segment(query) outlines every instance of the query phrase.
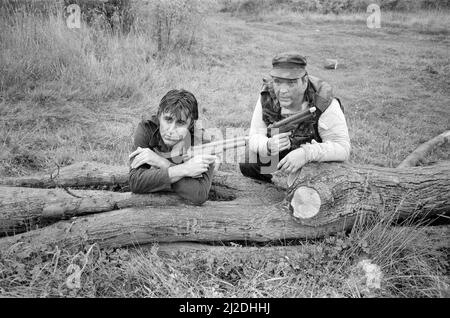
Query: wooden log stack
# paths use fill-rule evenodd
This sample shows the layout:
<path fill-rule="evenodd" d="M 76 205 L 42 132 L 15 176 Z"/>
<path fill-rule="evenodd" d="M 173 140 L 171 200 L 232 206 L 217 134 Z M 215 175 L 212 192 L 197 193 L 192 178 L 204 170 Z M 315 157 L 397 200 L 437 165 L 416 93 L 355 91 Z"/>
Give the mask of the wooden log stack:
<path fill-rule="evenodd" d="M 128 192 L 128 168 L 109 166 L 92 162 L 82 162 L 45 174 L 19 178 L 4 178 L 0 182 L 0 250 L 21 251 L 25 249 L 34 249 L 48 244 L 69 247 L 87 243 L 98 243 L 100 247 L 117 247 L 143 245 L 154 242 L 180 242 L 243 241 L 262 242 L 321 237 L 352 228 L 358 216 L 391 213 L 398 220 L 412 217 L 448 218 L 450 214 L 450 161 L 444 161 L 432 166 L 391 168 L 343 163 L 333 163 L 309 164 L 304 167 L 293 185 L 288 189 L 279 185 L 259 182 L 234 173 L 219 172 L 214 177 L 209 201 L 201 206 L 194 206 L 172 193 L 159 193 L 140 195 Z"/>

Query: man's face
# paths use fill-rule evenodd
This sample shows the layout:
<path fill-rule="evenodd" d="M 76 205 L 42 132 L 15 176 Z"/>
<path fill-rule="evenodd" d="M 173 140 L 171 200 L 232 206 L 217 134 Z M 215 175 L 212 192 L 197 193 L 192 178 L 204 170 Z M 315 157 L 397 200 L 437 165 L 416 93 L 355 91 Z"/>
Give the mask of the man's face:
<path fill-rule="evenodd" d="M 306 92 L 307 84 L 306 78 L 305 76 L 299 79 L 288 79 L 273 77 L 274 88 L 276 96 L 280 103 L 280 106 L 286 108 L 292 108 L 296 106 L 301 104 L 303 97 L 305 90 Z"/>
<path fill-rule="evenodd" d="M 161 114 L 159 118 L 160 128 L 160 134 L 165 144 L 170 147 L 174 146 L 176 144 L 185 138 L 189 133 L 189 128 L 192 119 L 188 117 L 183 113 L 181 114 L 181 118 L 176 118 L 176 116 L 170 112 L 166 112 Z"/>

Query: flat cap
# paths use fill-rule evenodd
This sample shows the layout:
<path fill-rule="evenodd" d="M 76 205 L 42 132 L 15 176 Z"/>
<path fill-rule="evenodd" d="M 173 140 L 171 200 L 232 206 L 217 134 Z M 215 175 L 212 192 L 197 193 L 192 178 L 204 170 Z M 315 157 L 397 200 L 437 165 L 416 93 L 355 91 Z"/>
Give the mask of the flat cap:
<path fill-rule="evenodd" d="M 272 65 L 273 67 L 270 73 L 271 76 L 276 77 L 288 79 L 296 79 L 300 78 L 305 75 L 307 62 L 305 57 L 295 52 L 284 52 L 276 55 L 272 60 Z"/>

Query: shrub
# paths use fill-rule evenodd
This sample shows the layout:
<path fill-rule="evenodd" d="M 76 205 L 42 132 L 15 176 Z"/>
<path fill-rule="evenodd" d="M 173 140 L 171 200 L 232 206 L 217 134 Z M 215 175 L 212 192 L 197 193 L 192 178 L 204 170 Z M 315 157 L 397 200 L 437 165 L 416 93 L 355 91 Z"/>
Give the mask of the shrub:
<path fill-rule="evenodd" d="M 352 2 L 351 0 L 320 0 L 319 3 L 321 9 L 320 11 L 325 14 L 332 13 L 338 14 L 347 11 L 351 8 Z"/>
<path fill-rule="evenodd" d="M 158 52 L 164 52 L 173 49 L 179 49 L 190 50 L 196 38 L 196 34 L 203 20 L 203 12 L 204 8 L 200 0 L 156 0 L 151 2 L 149 10 L 151 15 L 150 19 L 151 23 L 150 27 L 152 31 L 152 35 L 157 44 L 157 48 Z"/>
<path fill-rule="evenodd" d="M 450 0 L 422 0 L 420 4 L 422 9 L 449 9 L 450 7 Z"/>
<path fill-rule="evenodd" d="M 131 7 L 131 0 L 109 0 L 105 1 L 97 0 L 64 0 L 64 8 L 67 8 L 71 4 L 76 4 L 80 6 L 82 19 L 90 25 L 97 24 L 102 20 L 101 24 L 104 28 L 117 31 L 124 33 L 130 32 L 134 21 L 134 16 Z"/>
<path fill-rule="evenodd" d="M 223 0 L 222 3 L 222 8 L 219 10 L 222 12 L 229 12 L 235 14 L 239 13 L 248 14 L 256 14 L 262 11 L 263 9 L 268 8 L 272 5 L 273 0 Z M 279 0 L 279 5 L 287 1 L 283 0 Z"/>

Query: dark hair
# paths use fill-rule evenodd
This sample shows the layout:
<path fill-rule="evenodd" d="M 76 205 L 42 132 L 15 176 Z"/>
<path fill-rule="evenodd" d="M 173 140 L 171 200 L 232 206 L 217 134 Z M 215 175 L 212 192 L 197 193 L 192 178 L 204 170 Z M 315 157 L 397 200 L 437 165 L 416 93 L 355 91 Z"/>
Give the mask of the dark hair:
<path fill-rule="evenodd" d="M 188 117 L 190 117 L 194 120 L 190 123 L 193 124 L 193 121 L 198 119 L 198 104 L 196 99 L 194 95 L 190 92 L 183 89 L 178 90 L 174 89 L 175 90 L 171 90 L 164 95 L 160 102 L 158 111 L 157 115 L 158 119 L 162 113 L 170 113 L 178 119 L 180 119 L 183 113 Z"/>

